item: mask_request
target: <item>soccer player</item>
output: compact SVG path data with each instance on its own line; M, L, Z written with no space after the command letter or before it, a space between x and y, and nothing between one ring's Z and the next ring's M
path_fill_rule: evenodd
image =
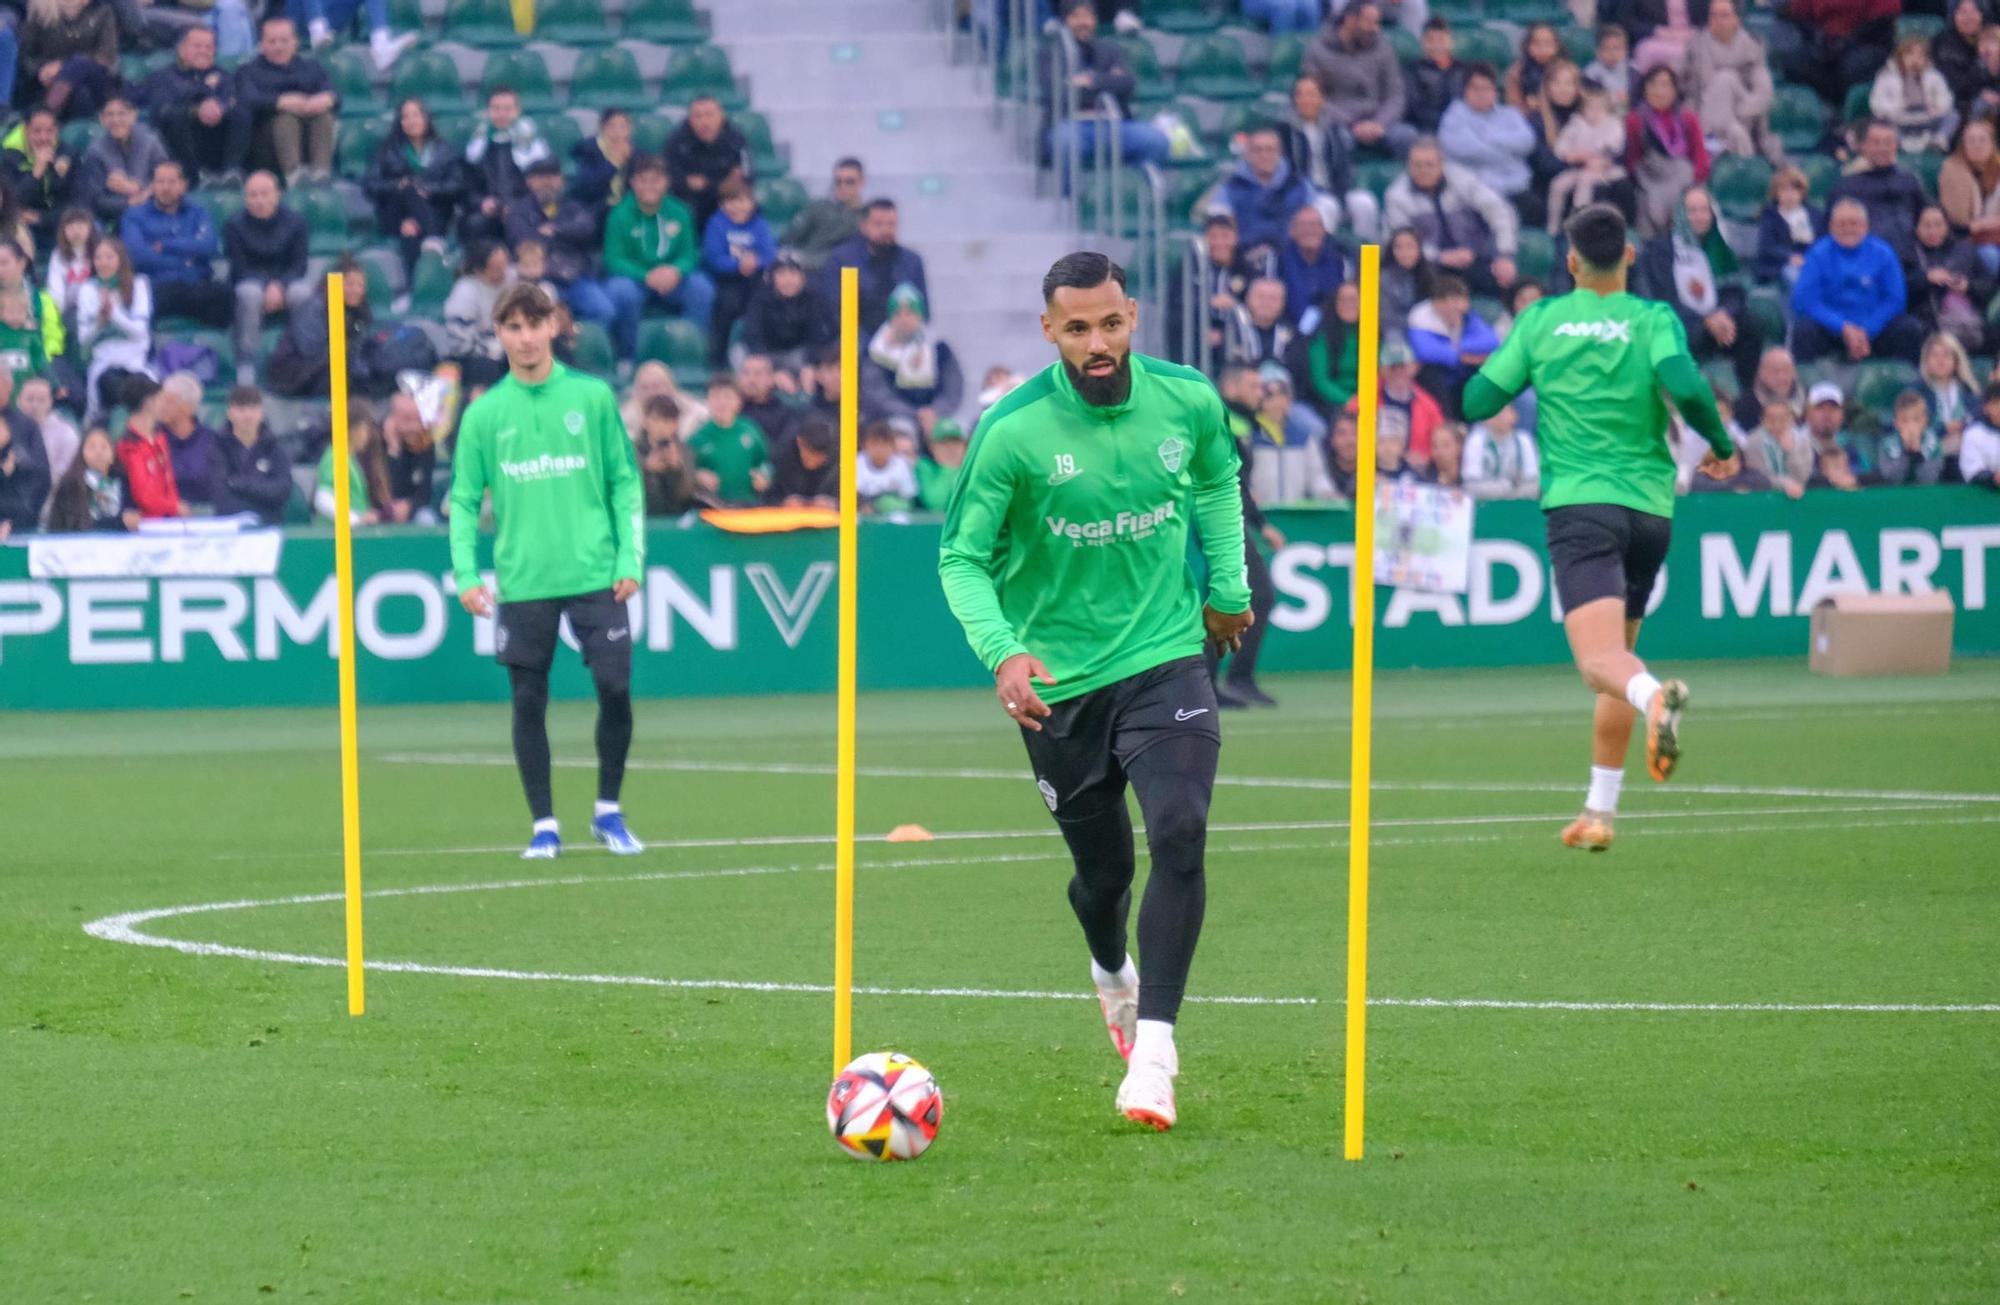
M982 417L948 505L939 568L947 599L976 653L993 672L1000 706L1020 727L1040 791L1075 861L1068 896L1092 954L1092 972L1113 1045L1129 1064L1115 1103L1124 1116L1163 1131L1176 1123L1174 1027L1204 914L1206 824L1220 747L1215 694L1202 652L1209 641L1235 649L1251 621L1237 455L1219 395L1200 372L1130 351L1137 313L1121 268L1100 253L1075 253L1058 260L1044 277L1042 328L1060 359L1007 395ZM1153 865L1138 916L1144 983L1126 950L1135 839L1124 793L1136 790ZM1186 558L1190 522L1199 527L1208 573L1206 606Z
M496 659L508 668L513 701L513 747L534 826L526 859L553 859L562 849L553 808L546 718L550 674L561 620L567 616L594 680L599 703L595 738L600 769L592 835L615 854L633 855L645 850L624 824L619 798L633 727L631 692L632 641L625 603L638 591L643 555L643 485L613 392L605 383L562 366L550 351L559 323L554 300L536 284L523 282L501 292L493 317L510 372L464 413L453 460L450 524L452 565L465 609L495 620ZM497 536L494 557L500 602L481 580L475 548L483 496L491 489Z
M1622 215L1610 205L1593 204L1567 221L1574 292L1537 301L1521 314L1506 341L1467 384L1463 415L1473 423L1493 416L1529 384L1537 391L1542 494L1549 550L1568 640L1582 678L1596 693L1591 777L1582 814L1561 833L1565 845L1599 852L1609 848L1634 718L1645 713L1647 769L1654 781L1666 781L1681 755L1680 724L1690 694L1681 680L1657 680L1634 653L1643 615L1669 546L1677 467L1668 444L1669 412L1660 392L1710 447L1700 466L1704 474L1723 479L1736 471L1737 457L1708 385L1691 357L1684 329L1668 304L1634 297L1625 289L1633 256Z

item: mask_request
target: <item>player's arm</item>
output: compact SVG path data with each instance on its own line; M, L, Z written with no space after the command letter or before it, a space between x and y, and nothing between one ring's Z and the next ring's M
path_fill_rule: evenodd
M615 547L614 596L622 602L637 590L642 574L645 542L643 481L637 466L635 448L626 431L610 389L604 389L596 406L599 445L611 504L611 525Z
M1238 446L1229 431L1220 398L1212 389L1205 391L1205 404L1195 416L1191 470L1194 516L1209 574L1208 607L1219 613L1233 615L1247 612L1251 600L1246 574L1244 523Z
M464 606L478 616L491 614L491 596L485 587L477 563L478 527L489 476L483 413L468 413L462 423L452 458L452 480L450 492L449 534L454 583Z
M1463 417L1469 423L1481 422L1493 416L1514 400L1527 385L1529 378L1527 338L1538 322L1537 305L1532 305L1516 321L1507 338L1468 381L1461 400Z
M1735 447L1715 402L1712 390L1690 353L1684 328L1678 317L1666 305L1656 305L1650 334L1651 360L1657 377L1675 409L1686 423L1706 440L1718 461L1734 457Z

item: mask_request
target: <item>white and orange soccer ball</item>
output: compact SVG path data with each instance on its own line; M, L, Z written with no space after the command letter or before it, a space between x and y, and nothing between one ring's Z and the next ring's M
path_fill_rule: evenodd
M827 1121L833 1136L845 1151L859 1159L886 1161L913 1160L922 1154L936 1138L942 1114L942 1092L930 1071L910 1057L894 1052L876 1052L861 1056L845 1067L834 1081L827 1100Z

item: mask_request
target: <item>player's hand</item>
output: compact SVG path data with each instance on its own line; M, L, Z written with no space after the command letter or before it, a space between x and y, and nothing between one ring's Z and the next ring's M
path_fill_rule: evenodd
M1255 619L1253 613L1247 608L1239 613L1224 613L1204 605L1203 616L1207 639L1217 650L1234 652L1240 649L1241 636L1251 627Z
M1051 715L1051 709L1040 698L1031 685L1036 679L1045 684L1056 684L1056 679L1039 659L1028 653L1018 653L1004 660L995 672L997 695L1006 713L1024 728L1039 732L1042 727L1038 721Z
M614 585L613 592L614 601L622 605L626 603L637 593L639 586L637 579L628 578L619 578Z
M1737 475L1741 468L1741 455L1733 453L1728 459L1718 458L1712 449L1704 454L1698 469L1701 473L1714 480L1727 480Z
M492 593L485 585L481 584L461 592L460 599L463 607L471 614L478 617L490 617L495 613Z

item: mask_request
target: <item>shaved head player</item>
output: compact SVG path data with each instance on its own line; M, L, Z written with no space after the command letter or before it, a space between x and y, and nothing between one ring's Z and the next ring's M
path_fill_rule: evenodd
M1129 1063L1115 1101L1120 1114L1163 1131L1176 1123L1174 1029L1205 908L1205 835L1220 742L1214 689L1203 657L1205 642L1234 648L1251 621L1236 448L1219 395L1200 372L1130 351L1138 316L1121 268L1100 253L1075 253L1056 261L1044 279L1042 327L1060 358L1000 401L981 418L947 509L939 571L949 604L995 680L999 706L1021 731L1041 793L1075 861L1068 894L1092 956L1092 972L1114 1047ZM1152 861L1137 925L1144 980L1126 950L1135 839L1125 796L1128 784L1137 794ZM1187 562L1189 524L1198 525L1208 572L1206 601Z

